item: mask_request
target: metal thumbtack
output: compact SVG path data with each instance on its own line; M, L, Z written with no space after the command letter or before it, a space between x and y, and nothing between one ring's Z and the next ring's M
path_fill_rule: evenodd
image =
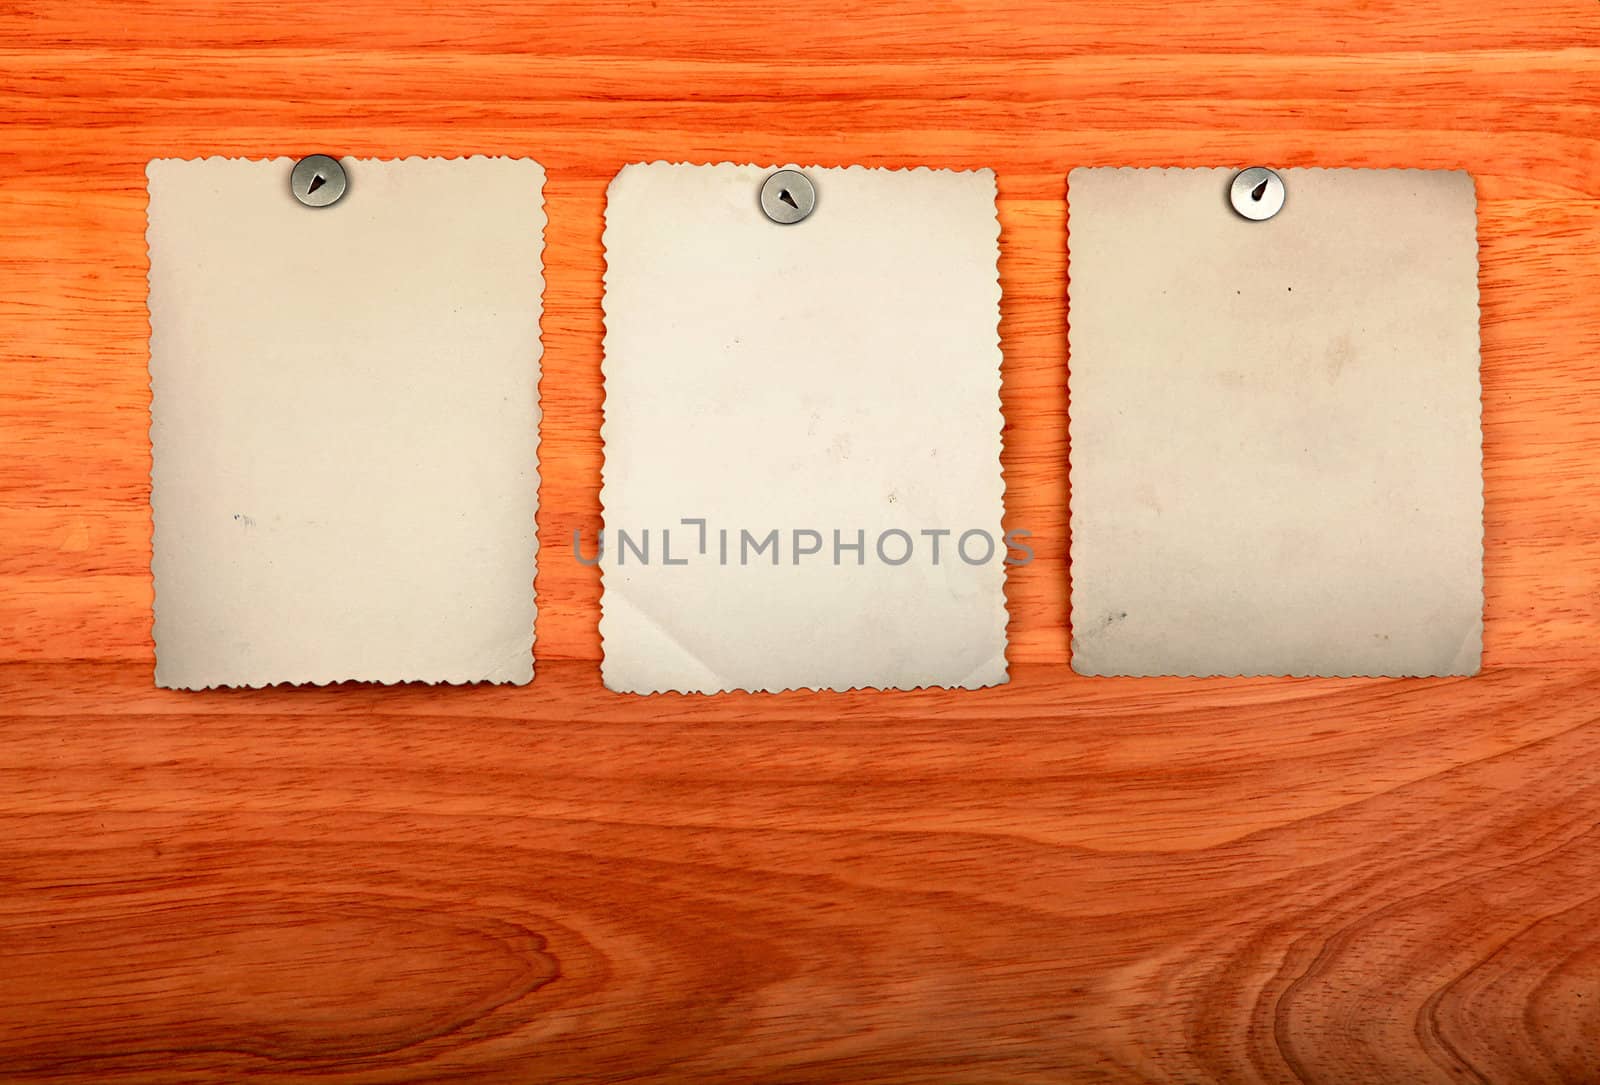
M1277 173L1264 167L1252 167L1243 170L1234 176L1230 188L1230 201L1236 212L1246 219L1261 221L1274 217L1283 207L1286 195L1284 183Z
M802 221L812 213L816 199L814 187L809 179L802 173L792 170L780 170L767 177L760 190L760 203L763 211L771 221L781 224L793 224Z
M297 162L292 171L290 181L291 192L298 201L308 207L319 208L329 206L339 201L347 191L347 179L344 169L336 159L321 153L305 157Z

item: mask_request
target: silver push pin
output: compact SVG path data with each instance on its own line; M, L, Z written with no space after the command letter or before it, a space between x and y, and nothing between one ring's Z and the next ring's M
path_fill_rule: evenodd
M1256 221L1263 221L1274 217L1283 207L1286 195L1284 183L1277 173L1264 167L1253 167L1242 170L1234 176L1230 186L1230 201L1236 212L1244 218Z
M308 207L319 208L329 206L340 200L347 190L347 179L344 169L336 159L322 154L314 154L306 157L297 162L292 171L290 179L291 192L298 201Z
M764 212L771 221L781 224L793 224L802 221L812 213L816 199L814 187L806 175L794 170L780 170L767 177L760 190L760 204Z

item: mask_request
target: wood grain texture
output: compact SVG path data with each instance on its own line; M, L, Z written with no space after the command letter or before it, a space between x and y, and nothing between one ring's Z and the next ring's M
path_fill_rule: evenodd
M520 3L0 1L0 1017L0 1078L7 1081L1488 1082L1600 1081L1600 193L1600 6L1590 0L1322 0L1265 8L1256 0L983 3L952 0ZM623 163L654 158L993 167L1000 177L1008 526L1032 530L1039 560L1009 575L1013 683L987 692L627 698L599 686L597 572L566 559L573 530L598 528L601 217L606 181ZM1461 167L1476 175L1480 207L1487 570L1485 674L1470 680L1086 680L1067 670L1065 174L1073 165L1229 165ZM298 154L315 149L362 155L500 153L536 156L549 169L537 681L523 689L350 688L176 693L151 688L143 163L153 156Z

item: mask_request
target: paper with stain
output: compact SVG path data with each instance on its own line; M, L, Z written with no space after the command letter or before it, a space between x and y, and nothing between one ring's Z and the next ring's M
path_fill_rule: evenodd
M759 210L758 189L774 166L657 164L628 166L611 183L606 214L603 634L605 684L625 692L988 686L1006 681L997 256L996 186L991 172L802 168L816 185L816 211L799 224L775 225Z
M1459 171L1286 169L1286 205L1276 217L1257 223L1235 215L1227 198L1232 169L1078 169L1069 181L1072 666L1090 675L1465 675L1479 669L1482 633L1482 493L1475 200L1472 179Z
M501 159L344 160L350 190L332 207L307 209L289 195L290 159L256 161L214 159L149 163L149 215L156 681L163 687L191 688L341 681L528 682L532 676L544 174L534 161Z

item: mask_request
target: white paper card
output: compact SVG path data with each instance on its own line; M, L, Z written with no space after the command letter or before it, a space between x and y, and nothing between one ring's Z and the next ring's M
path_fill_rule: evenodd
M775 225L759 210L758 191L770 167L655 164L624 168L610 186L606 220L603 633L605 684L627 692L987 686L1006 681L996 207L992 172L806 168L816 190L816 210L802 223ZM622 541L648 532L653 548L646 562Z
M156 682L178 688L340 681L527 682L532 676L544 174L537 162L510 159L343 160L350 186L341 201L319 210L301 206L288 191L291 162L214 159L149 163L149 212Z
M1073 667L1091 675L1461 675L1478 671L1482 636L1482 495L1475 202L1472 179L1459 171L1286 169L1286 205L1273 219L1249 222L1229 207L1229 169L1078 169L1069 182L1071 548Z

